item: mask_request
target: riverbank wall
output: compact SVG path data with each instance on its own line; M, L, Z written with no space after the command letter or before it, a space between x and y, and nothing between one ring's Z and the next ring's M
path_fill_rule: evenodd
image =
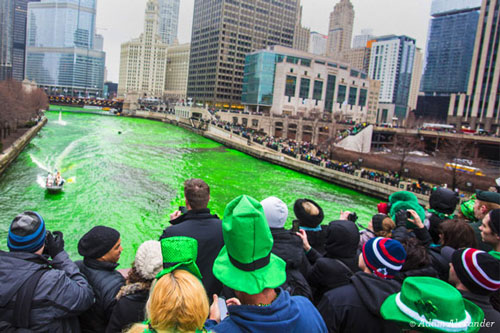
M11 163L15 160L28 144L38 133L41 129L47 122L47 118L44 117L38 124L31 128L22 136L18 139L8 148L0 155L0 175L6 170Z

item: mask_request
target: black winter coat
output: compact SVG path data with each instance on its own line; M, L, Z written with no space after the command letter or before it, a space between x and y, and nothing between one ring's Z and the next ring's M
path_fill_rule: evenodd
M82 261L76 262L81 271L87 278L94 291L95 297L95 304L87 311L80 316L80 323L82 332L105 332L105 330L116 302L116 295L125 282L124 278L119 272L115 270L118 264L107 262L99 261L95 259L86 258Z
M34 292L30 319L30 329L35 332L80 332L80 327L77 315L90 308L93 303L94 295L90 286L75 264L69 258L68 254L64 251L56 255L51 263L43 256L31 253L19 252L9 252L0 251L0 321L12 322L13 307L17 297L17 292L28 278L32 276L33 272L43 267L53 267L43 274L40 278Z
M210 214L210 210L206 207L205 209L191 210L170 222L172 225L166 228L160 238L160 239L176 236L181 236L192 237L198 241L198 254L196 262L202 276L202 282L210 299L213 294L220 294L223 285L215 278L212 271L214 262L224 244L222 232L222 221L215 215Z
M119 299L115 305L105 333L110 333L121 332L132 324L135 323L145 321L145 308L149 295L149 289L147 290L142 290L136 293L124 295Z
M480 329L479 333L489 332L493 333L494 332L499 332L500 328L500 312L496 311L490 303L489 296L482 295L476 294L470 292L459 290L463 297L468 300L472 302L482 309L484 313L484 317L485 323L489 323L490 327L485 326Z
M401 288L401 284L393 280L385 280L374 275L361 272L359 272L351 277L351 283L331 290L326 293L319 304L318 309L324 320L329 331L337 333L350 332L377 333L395 333L400 331L396 324L384 320L381 316L379 311L382 304L389 295L399 292Z
M351 275L355 272L359 271L357 249L360 237L356 225L350 221L341 220L332 222L327 226L326 233L326 241L325 246L326 254L323 256L313 248L307 253L307 257L312 266L306 276L307 279L314 291L314 303L317 304L325 292L332 289L349 283Z
M322 255L324 255L326 251L325 250L326 232L327 226L325 225L321 225L321 230L316 231L310 230L305 230L308 238L309 243L313 249L314 248L317 251Z

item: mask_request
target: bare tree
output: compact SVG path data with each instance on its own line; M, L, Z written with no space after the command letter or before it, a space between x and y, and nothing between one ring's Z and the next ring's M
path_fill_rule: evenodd
M395 134L393 138L393 151L396 155L399 163L399 169L398 174L403 174L405 167L411 152L413 151L420 150L422 146L422 142L419 137L409 134L405 128L404 132Z
M473 165L466 165L469 164L473 164L478 159L475 159L473 153L474 145L472 141L461 138L455 138L449 139L442 140L440 144L439 155L445 159L445 165L448 165L447 169L448 169L451 175L452 188L462 187L467 177L467 173L463 171L461 166L469 167Z

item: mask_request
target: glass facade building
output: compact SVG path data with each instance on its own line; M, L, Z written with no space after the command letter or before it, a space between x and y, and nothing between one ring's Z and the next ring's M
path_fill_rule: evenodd
M248 55L246 59L243 82L242 103L245 104L250 104L271 106L273 102L274 79L275 73L275 63L278 59L278 55L272 52L261 52Z
M173 44L177 37L179 16L180 0L158 0L159 10L159 16L158 33L162 39L163 43L169 44Z
M96 0L43 0L39 3L31 3L28 7L27 34L26 71L26 79L35 80L39 86L45 87L50 94L57 94L85 96L102 96L105 60L105 53L97 49L99 45L94 45L95 33Z
M427 95L448 96L452 93L465 92L467 88L469 74L474 48L475 39L481 4L481 0L462 0L458 1L440 0L435 0L432 5L431 12L432 16L427 44L426 65L422 80L421 91Z

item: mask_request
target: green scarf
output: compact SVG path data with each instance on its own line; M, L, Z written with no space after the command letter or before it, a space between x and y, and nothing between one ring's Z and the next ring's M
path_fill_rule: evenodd
M447 214L439 212L433 209L428 209L428 212L433 214L437 216L442 220L450 219L454 219L455 215L453 214Z

